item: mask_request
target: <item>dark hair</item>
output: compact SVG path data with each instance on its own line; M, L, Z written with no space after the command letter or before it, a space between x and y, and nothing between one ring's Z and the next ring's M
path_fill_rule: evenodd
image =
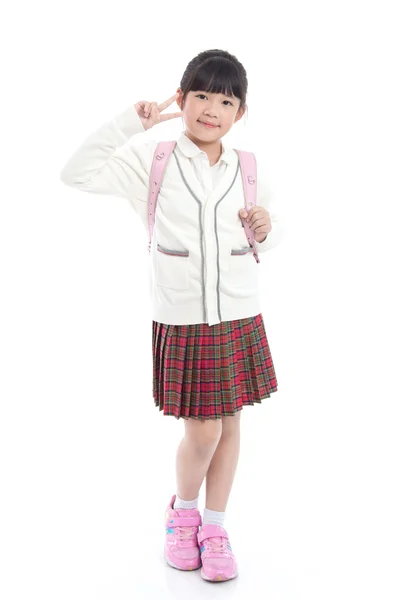
M226 51L217 49L212 49L200 53L189 62L182 77L180 84L183 94L183 103L189 91L203 90L212 93L222 93L229 96L234 96L240 99L240 103L239 108L243 107L246 103L247 90L248 84L246 71L243 66L235 56Z

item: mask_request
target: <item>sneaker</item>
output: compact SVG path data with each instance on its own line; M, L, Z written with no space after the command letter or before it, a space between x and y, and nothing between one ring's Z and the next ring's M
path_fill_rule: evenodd
M166 536L164 555L167 562L170 566L182 570L192 570L199 569L201 565L200 550L198 546L197 537L198 529L202 522L200 512L196 509L179 509L175 510L173 507L176 497L174 494L166 510L165 520Z
M200 548L202 565L201 575L203 579L210 581L226 581L235 578L238 574L236 559L232 552L227 533L224 528L213 524L207 524L202 527L197 536Z

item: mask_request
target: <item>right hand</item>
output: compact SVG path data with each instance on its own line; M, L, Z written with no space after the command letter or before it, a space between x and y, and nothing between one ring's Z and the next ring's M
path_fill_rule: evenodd
M159 105L155 102L139 101L134 105L145 130L149 129L160 122L179 117L183 115L183 112L167 113L163 115L159 115L162 111L173 103L177 98L179 94L177 93Z

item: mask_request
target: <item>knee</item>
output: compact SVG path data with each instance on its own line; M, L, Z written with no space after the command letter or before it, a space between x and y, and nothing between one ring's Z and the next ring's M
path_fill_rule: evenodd
M220 419L200 421L202 420L198 420L190 419L186 426L185 436L196 449L200 453L208 454L214 452L220 440L222 433L222 423Z
M222 417L222 429L221 438L225 439L240 435L240 425L241 411L239 411L234 414L236 415L230 416Z

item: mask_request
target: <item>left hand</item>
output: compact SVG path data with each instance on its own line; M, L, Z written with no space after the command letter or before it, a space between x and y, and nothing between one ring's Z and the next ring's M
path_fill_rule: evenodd
M245 219L248 223L249 227L254 231L254 237L256 242L263 242L272 228L270 218L268 211L264 208L256 205L257 206L252 207L248 213L246 209L240 209L239 213L240 219Z

